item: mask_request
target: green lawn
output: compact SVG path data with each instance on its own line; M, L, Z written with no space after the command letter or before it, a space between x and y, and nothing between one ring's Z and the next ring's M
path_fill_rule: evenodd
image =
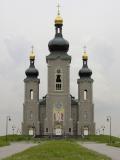
M41 142L38 146L34 147L33 147L21 153L19 153L8 158L4 159L5 160L110 160L110 159L104 156L97 153L84 148L77 144L74 140L70 141L70 140L51 140L45 142Z
M0 137L0 147L2 147L8 145L10 144L8 143L6 143L5 139L2 137Z
M83 138L77 138L77 140L84 141L90 141L102 143L105 143L112 146L119 147L120 147L120 138L114 137L112 135L112 144L109 144L109 136L107 135L92 135L94 136L90 135L92 136L86 136ZM8 138L7 144L6 142L6 138L5 136L1 136L0 139L0 147L8 145L12 142L27 141L34 141L38 142L39 140L39 139L35 139L30 136L16 135L9 135ZM47 139L42 138L44 139L40 139L40 142L41 140L43 141ZM69 137L68 140L70 139ZM72 137L71 139L73 139Z
M120 147L120 138L112 136L111 139L111 144L109 143L110 141L110 137L107 135L92 135L94 136L90 135L92 136L87 136L81 139L80 137L81 142L82 141L93 141L94 142L105 143L111 146Z
M11 135L7 136L7 144L6 141L6 137L5 136L1 136L0 139L0 147L8 145L12 142L16 142L17 140L17 142L22 141L27 141L32 140L32 137L28 136L18 135Z

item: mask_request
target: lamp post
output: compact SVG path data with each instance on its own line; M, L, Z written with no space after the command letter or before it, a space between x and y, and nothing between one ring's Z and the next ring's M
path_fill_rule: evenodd
M110 124L110 139L109 140L111 145L111 117L112 116L107 116L107 122L109 122Z
M8 130L8 122L12 120L11 119L10 116L7 116L6 119L6 144L7 142L8 138L7 140Z

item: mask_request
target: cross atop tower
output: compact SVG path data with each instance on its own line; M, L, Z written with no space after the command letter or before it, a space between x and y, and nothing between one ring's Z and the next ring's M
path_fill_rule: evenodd
M58 15L60 15L60 6L61 8L59 0L58 1L58 6L57 4L58 11Z
M32 50L32 55L34 52L34 48L33 44L31 48Z
M35 60L35 55L34 50L34 46L31 47L32 50L30 54L30 60Z
M87 47L85 46L82 48L84 49L84 53L86 53L87 49Z

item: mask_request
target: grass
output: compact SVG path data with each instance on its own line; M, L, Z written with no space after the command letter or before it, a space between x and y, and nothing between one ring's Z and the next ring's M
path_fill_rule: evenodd
M0 139L0 147L2 147L8 145L12 142L17 142L24 141L28 141L32 140L32 137L30 136L16 135L10 135L8 136L7 137L7 144L6 141L6 137L5 136L1 136Z
M111 159L104 156L97 153L84 148L77 144L76 143L74 140L70 141L70 140L51 140L44 142L43 142L37 146L31 148L23 152L17 154L3 160L109 160Z
M90 136L86 136L82 139L79 140L84 141L88 141L100 143L105 143L111 146L118 147L120 147L120 138L112 136L111 139L111 145L110 142L110 137L107 135L92 135Z
M79 138L76 140L84 141L88 141L101 143L105 143L111 146L118 147L120 147L120 138L112 136L112 141L110 142L112 142L110 145L109 136L107 135L93 135L89 136L85 136L84 138ZM39 142L39 139L34 139L34 138L30 136L18 135L9 135L8 138L7 144L6 142L6 138L5 136L1 136L0 139L0 147L8 145L12 142L28 141L34 141ZM42 140L42 141L47 139L41 139L40 138L40 142ZM74 138L68 138L68 140L72 139L71 140Z

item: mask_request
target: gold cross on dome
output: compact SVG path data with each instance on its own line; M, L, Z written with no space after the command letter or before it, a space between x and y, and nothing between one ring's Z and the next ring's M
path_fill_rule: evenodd
M30 47L32 48L32 53L34 53L34 46Z
M86 46L82 47L84 48L84 53L86 53L87 49L87 47Z
M58 6L57 4L58 11L58 15L60 15L60 6L61 8L59 1L58 2Z

